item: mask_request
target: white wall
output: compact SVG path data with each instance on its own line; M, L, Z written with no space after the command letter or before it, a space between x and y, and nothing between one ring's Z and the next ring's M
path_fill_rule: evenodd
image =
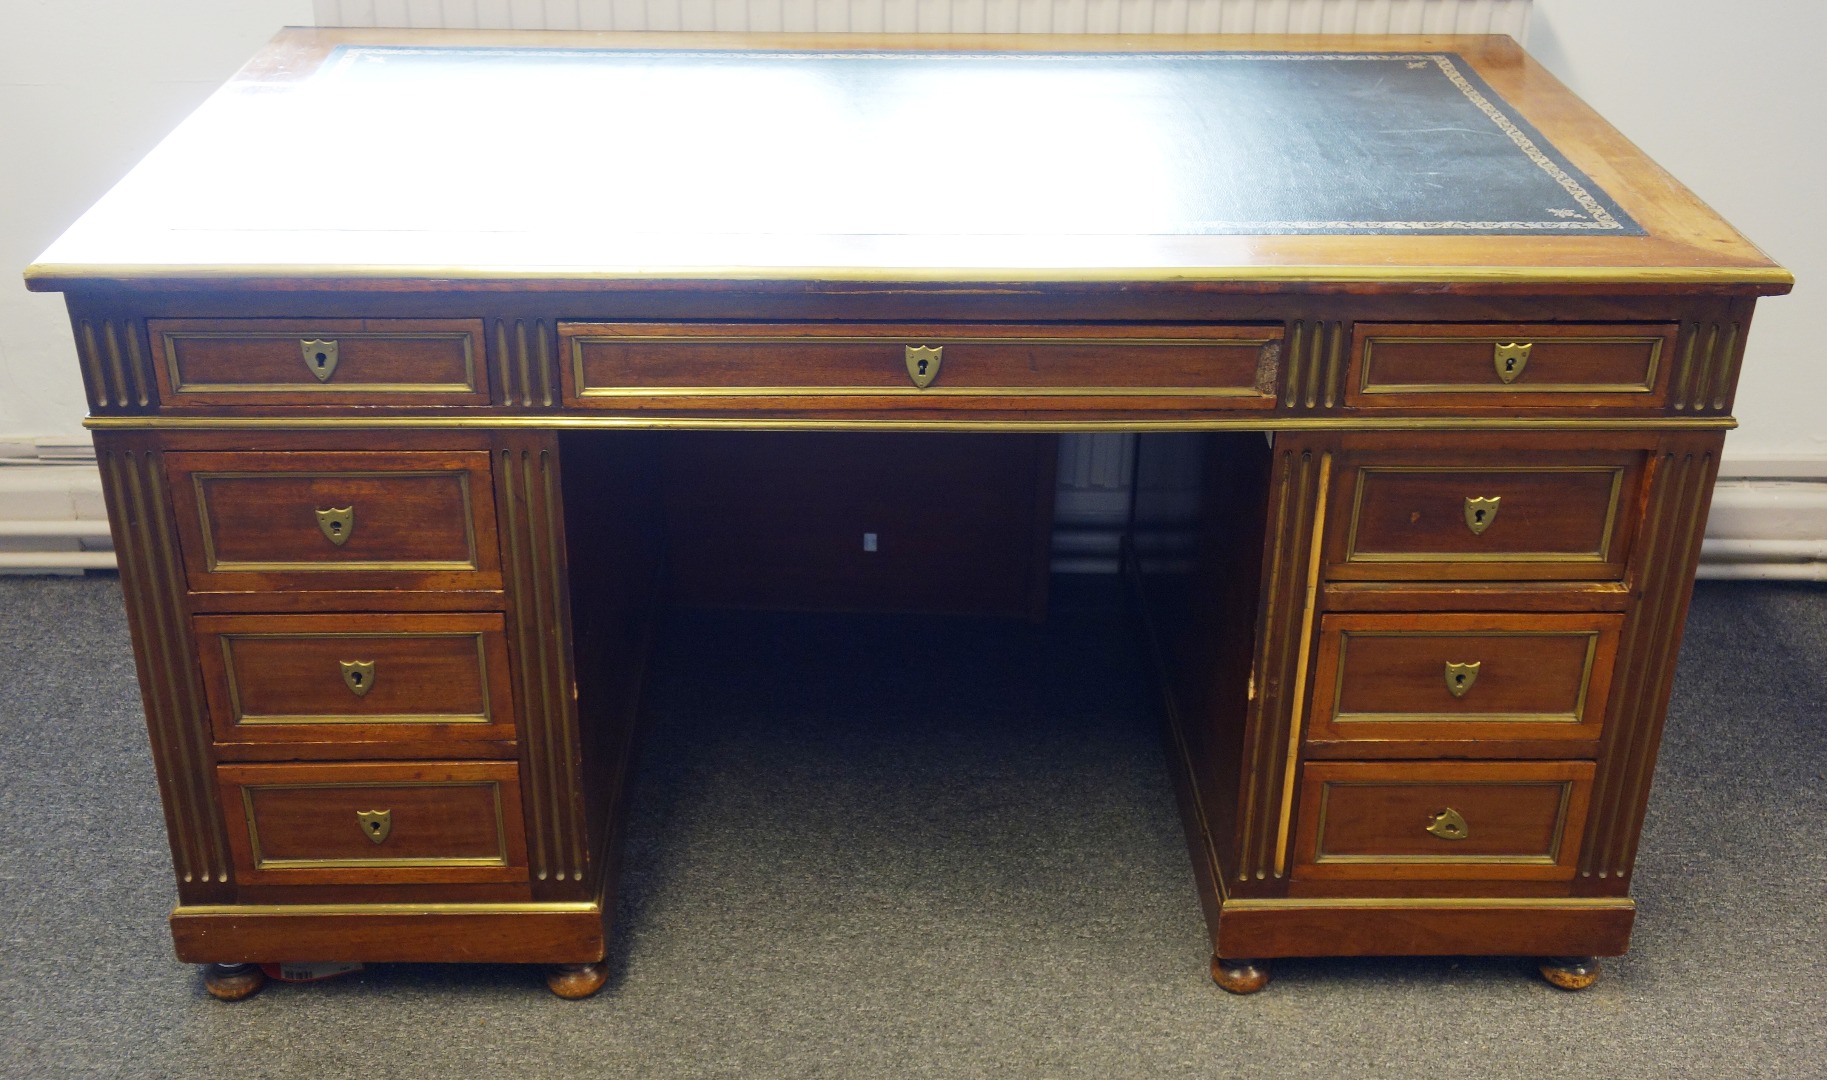
M1815 51L1827 36L1827 4L1814 0L1535 0L1528 45L1532 53L1619 129L1796 276L1798 283L1792 295L1759 302L1734 412L1742 426L1727 441L1728 470L1754 474L1827 476L1827 367L1822 361L1821 303L1827 295L1827 179L1827 66Z
M15 436L78 434L86 409L61 295L27 293L19 274L53 240L282 25L311 23L311 0L183 0L156 4L138 0L0 0L0 181L0 441Z

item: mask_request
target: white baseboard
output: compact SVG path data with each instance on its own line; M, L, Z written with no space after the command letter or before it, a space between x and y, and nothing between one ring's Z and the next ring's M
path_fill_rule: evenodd
M116 566L93 448L87 438L0 437L0 574L78 574L88 569L111 569Z
M1715 490L1702 548L1699 577L1715 579L1827 580L1827 472L1817 460L1798 459L1791 461L1725 462Z

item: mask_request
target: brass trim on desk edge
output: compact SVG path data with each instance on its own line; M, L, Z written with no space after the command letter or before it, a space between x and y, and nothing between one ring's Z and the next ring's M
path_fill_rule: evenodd
M1224 909L1237 911L1322 910L1337 908L1380 908L1403 909L1439 907L1481 909L1557 909L1635 910L1635 901L1627 897L1302 897L1298 898L1236 898L1223 903Z
M397 281L437 288L452 281L497 281L509 285L560 280L602 287L670 281L826 282L941 283L1001 285L1034 283L1213 282L1386 283L1392 285L1453 283L1664 284L1704 286L1725 283L1793 289L1794 275L1781 267L1729 266L1687 267L1627 266L1608 267L1468 266L1309 265L1064 268L952 267L806 267L708 266L579 270L461 266L338 266L315 264L92 265L51 263L30 265L22 275L30 291L64 291L56 286L174 281L210 282L272 278L290 281Z
M397 429L401 430L492 429L580 430L587 429L958 431L1090 432L1094 431L1317 430L1396 431L1423 430L1732 430L1738 426L1735 417L1500 418L1494 417L1329 417L1269 416L1167 420L984 420L832 419L760 417L642 417L521 414L485 416L295 417L88 416L82 425L89 430L231 430Z
M261 916L344 916L359 917L382 916L486 915L509 914L601 914L601 901L432 902L424 903L398 902L358 903L175 905L169 917L191 916L232 917Z

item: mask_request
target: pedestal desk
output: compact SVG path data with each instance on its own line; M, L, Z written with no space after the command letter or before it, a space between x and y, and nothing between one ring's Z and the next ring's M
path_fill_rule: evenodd
M26 272L31 288L65 292L81 359L177 879L176 948L223 998L253 992L256 961L542 962L567 997L599 987L650 613L664 593L667 530L654 493L655 442L715 428L944 433L1203 432L1205 517L1175 558L1156 557L1138 532L1127 565L1163 675L1170 751L1220 985L1249 992L1275 956L1490 953L1540 955L1551 982L1578 988L1628 945L1631 871L1710 493L1755 298L1787 291L1791 279L1504 38L905 38L286 30Z

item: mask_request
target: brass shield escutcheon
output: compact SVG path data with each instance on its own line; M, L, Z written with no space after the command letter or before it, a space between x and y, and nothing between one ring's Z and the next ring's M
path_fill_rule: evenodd
M365 696L373 686L376 666L375 661L340 661L341 672L344 683L351 692L359 697Z
M345 544L352 534L354 522L354 510L352 506L341 508L318 509L315 512L320 530L329 541L339 547Z
M1469 838L1469 825L1459 812L1449 807L1432 816L1429 823L1426 827L1426 831L1440 839L1452 841L1463 840Z
M1510 384L1522 375L1527 365L1532 348L1532 343L1499 343L1495 345L1494 362L1497 375L1504 384Z
M937 378L942 360L943 347L910 346L905 348L905 358L908 374L916 386L922 389L926 388Z
M339 358L337 340L304 339L300 341L301 352L307 368L319 382L327 382L335 372Z
M355 811L359 826L367 837L377 845L386 840L391 830L391 810L369 810L365 811Z
M1462 663L1446 662L1444 675L1446 686L1454 698L1461 698L1470 690L1477 679L1482 662Z
M1466 525L1474 535L1480 535L1494 522L1499 510L1501 497L1482 498L1476 497L1466 497L1464 505L1464 516Z

